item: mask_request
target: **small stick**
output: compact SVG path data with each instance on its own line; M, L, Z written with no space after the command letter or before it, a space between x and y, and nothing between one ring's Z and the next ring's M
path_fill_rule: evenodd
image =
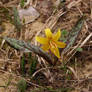
M90 38L91 36L92 38L92 34L91 32L81 44L79 47L83 47L83 46Z

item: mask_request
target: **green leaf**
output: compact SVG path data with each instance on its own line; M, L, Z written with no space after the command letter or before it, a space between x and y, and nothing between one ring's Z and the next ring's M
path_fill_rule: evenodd
M20 21L19 15L17 10L18 9L14 7L13 9L14 15L14 24L18 31L20 31L22 27L22 25Z
M9 45L14 48L21 51L26 52L31 52L31 50L30 50L26 47L30 45L26 45L28 44L23 41L18 40L11 38L5 37L3 38L7 41L5 42L8 42ZM30 47L29 46L29 48L30 48Z
M25 4L25 1L24 3L25 0L21 0L20 4L21 8L23 8Z
M32 52L44 58L48 63L52 65L53 63L52 64L53 61L50 55L47 54L49 53L44 52L42 49L37 46L30 44L30 43L19 40L14 39L12 38L4 37L5 41L12 47L23 52Z
M31 77L32 75L36 70L37 62L37 61L36 57L34 58L32 58L30 64L30 68L29 73Z
M62 30L61 32L61 36L60 40L64 42L66 42L67 41L66 36L67 36L69 32L66 30Z
M75 42L77 37L78 37L79 34L81 30L84 23L84 18L82 16L77 22L75 26L73 28L69 34L67 38L67 43L66 41L67 45L65 49L64 49L62 53L66 53L72 46Z
M25 56L24 54L21 58L20 65L21 72L24 76L25 72L25 63L26 65L25 60Z
M84 49L79 47L75 50L80 52L84 51L82 50Z
M30 66L29 67L29 75L32 76L32 74L36 71L37 61L37 57L36 56L32 56L32 53L29 53L28 61Z
M61 32L62 36L67 36L69 32L66 30L62 30Z
M21 79L17 84L18 92L25 92L27 87L27 84L25 80L23 79Z

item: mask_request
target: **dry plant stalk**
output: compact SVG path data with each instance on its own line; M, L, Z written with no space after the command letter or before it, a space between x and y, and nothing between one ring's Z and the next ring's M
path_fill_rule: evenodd
M86 42L92 37L92 33L90 33L81 44L79 47L83 47Z

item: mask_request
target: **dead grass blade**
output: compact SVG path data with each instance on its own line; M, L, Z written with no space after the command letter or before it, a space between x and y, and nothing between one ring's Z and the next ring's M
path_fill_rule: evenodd
M74 75L76 79L78 79L79 81L79 79L76 72L72 67L68 66L68 69L70 69Z
M91 32L81 44L79 47L83 47L86 42L92 37L92 33Z

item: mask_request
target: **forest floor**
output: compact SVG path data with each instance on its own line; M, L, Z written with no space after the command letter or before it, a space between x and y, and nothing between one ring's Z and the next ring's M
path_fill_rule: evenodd
M92 0L26 0L30 2L24 6L27 8L31 6L39 13L39 17L36 16L36 13L33 12L33 17L31 14L30 16L26 21L30 20L32 21L23 25L22 26L21 31L19 30L18 29L20 25L14 24L14 12L13 7L17 7L17 10L21 9L19 5L21 5L25 4L23 0L0 0L0 92L92 92ZM76 23L83 15L85 18L84 23L81 30L76 39L76 41L71 48L71 50L66 53L64 57L67 59L65 61L67 62L64 66L64 60L63 62L62 60L62 65L60 62L53 66L54 65L49 65L49 63L44 60L33 53L32 52L32 57L29 58L29 53L24 53L20 51L18 51L8 45L2 37L8 37L13 38L27 42L29 42L35 45L38 45L35 39L35 36L38 35L43 36L45 28L50 28L54 34L58 29L65 30L65 32L70 33L71 33L72 28L74 27ZM30 74L30 65L29 61L35 56L37 57L37 64L34 72L33 73L31 70L32 74ZM72 54L74 48L75 51L76 45L80 47L76 52ZM24 65L23 64L21 68L21 61L23 63L22 61L24 61ZM65 57L68 55L69 53L69 57Z

